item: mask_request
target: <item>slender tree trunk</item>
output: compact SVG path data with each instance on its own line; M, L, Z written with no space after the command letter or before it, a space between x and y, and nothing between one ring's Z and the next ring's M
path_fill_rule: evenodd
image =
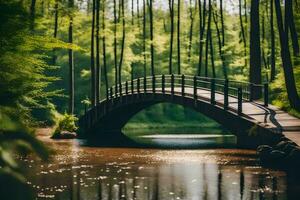
M212 12L211 8L212 8L211 4L211 0L209 0L208 3L209 8L208 13L208 23L207 27L206 40L206 46L205 63L205 77L208 77L208 51L210 47L209 44L210 46L211 34L211 16ZM211 53L212 55L212 52Z
M204 40L203 42L205 30L206 18L206 0L203 1L203 12L202 14L201 7L201 2L202 1L198 0L199 8L199 18L200 32L200 36L199 41L200 39L199 45L200 43L199 50L199 57L198 72L198 76L201 76L202 64L203 48Z
M192 46L193 34L194 17L192 2L192 0L190 0L190 23L189 38L188 53L188 63L190 63L191 57ZM196 8L196 3L195 4L195 10ZM198 1L194 1L196 2Z
M131 11L132 17L132 21L131 22L133 26L134 24L134 0L131 0ZM122 2L122 4L124 4L123 0L121 0Z
M267 62L266 60L264 48L265 48L265 13L262 13L261 16L262 21L261 24L261 28L262 32L261 35L262 51L261 49L262 53L262 58L264 66L267 70L268 66L267 68Z
M178 66L178 74L181 74L181 54L180 49L181 51L180 47L181 49L180 44L180 7L181 5L180 0L178 0L178 13L177 18L178 16L177 23L177 50Z
M74 69L73 54L73 50L71 49L68 50L69 60L69 113L72 114L74 113ZM73 15L72 10L70 14L69 12L70 23L69 21L69 41L68 41L71 45L73 42ZM73 10L74 2L73 0L69 0L69 8Z
M222 47L226 46L225 45L225 24L224 20L223 7L223 0L220 0L220 9L221 21L221 25L222 39Z
M244 52L245 66L247 66L247 45L245 32L244 27L242 15L242 4L241 0L239 0L239 16L241 31L242 40L244 45Z
M137 15L138 23L138 27L140 27L140 12L139 8L140 10L139 0L137 0Z
M108 92L108 87L109 89L108 80L107 67L106 50L106 27L105 16L105 12L106 0L103 0L102 7L103 11L102 16L102 25L103 35L102 40L103 50L102 54L103 52L103 64L104 76L106 88L106 98L107 100L109 95Z
M96 0L96 89L96 103L99 103L100 101L100 100L101 78L100 80L101 74L100 57L100 40L99 36L100 24L100 0Z
M300 111L300 99L296 88L294 75L291 57L289 46L287 38L288 38L288 29L284 31L282 16L280 1L281 0L275 0L275 8L276 12L278 29L279 33L279 37L281 46L281 55L283 68L284 72L285 82L288 97L291 107L297 110L298 111ZM286 17L285 22L285 23L289 23L287 21L291 19L287 18Z
M123 59L125 44L126 31L125 30L125 21L124 4L124 0L121 0L122 2L121 1L122 5L121 7L122 11L121 9L122 19L122 37L121 52L119 66L119 82L121 88L122 77L122 73L121 75L122 69ZM132 71L131 71L132 73L134 72Z
M143 0L143 55L144 61L143 65L144 71L144 76L145 78L147 74L146 71L146 63L147 65L146 60L146 4L145 0Z
M299 47L298 38L297 30L296 30L294 17L293 10L293 0L285 0L286 8L286 13L289 20L287 22L291 35L291 39L293 48L293 52L294 56L298 56L300 55L300 51Z
M154 70L154 51L153 36L153 0L150 0L149 8L150 20L150 34L151 48L150 46L151 50L151 74L153 77L155 73Z
M271 44L271 76L270 78L272 82L273 81L275 80L276 71L275 64L276 66L275 51L275 41L274 24L274 0L270 0L270 28Z
M32 31L34 30L35 22L35 14L36 8L35 10L36 4L36 0L31 0L30 11L30 16L31 20L30 21L30 30Z
M118 82L118 73L117 56L117 15L116 0L114 0L113 10L114 14L114 31L113 29L114 36L114 40L113 44L114 48L113 47L114 51L114 58L115 74L115 90L117 94L118 88L117 86Z
M259 0L251 0L251 12L250 21L251 25L250 32L250 78L250 83L257 84L261 84L261 58L260 37L260 33L259 12ZM257 87L254 87L251 93L251 96L253 100L258 99L261 97L261 88Z
M94 42L95 34L95 1L97 0L93 0L92 5L92 22L91 39L91 65L90 69L91 71L91 98L92 106L95 106L96 104L96 100L95 87L96 83L95 72L95 54L94 50L95 46Z
M169 0L169 4L170 16L171 23L170 38L170 45L169 62L169 74L172 74L173 72L173 64L172 60L173 56L173 49L174 27L174 0Z
M225 63L225 60L222 49L222 42L221 33L220 29L218 25L218 19L217 21L218 15L218 14L214 12L213 13L213 19L215 24L217 35L218 40L219 52L222 63L222 67L224 78L227 79L227 71Z
M55 1L54 10L54 32L53 36L56 40L57 36L58 28L58 0ZM56 55L56 50L54 47L53 51L52 64L55 65L56 63L57 56Z

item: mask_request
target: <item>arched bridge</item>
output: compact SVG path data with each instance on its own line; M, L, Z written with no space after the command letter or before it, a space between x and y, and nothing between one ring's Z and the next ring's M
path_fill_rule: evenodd
M115 132L119 132L134 115L145 108L158 103L167 102L189 107L207 116L221 124L233 133L237 135L238 141L246 146L254 146L260 143L270 143L275 139L282 136L284 134L289 137L294 137L294 134L300 133L300 120L286 113L271 105L268 105L268 84L260 85L251 84L251 83L204 77L181 75L173 75L158 75L140 78L125 82L116 86L110 88L107 95L108 97L87 111L79 120L81 132L88 134L98 134ZM261 100L252 100L254 92L262 97Z

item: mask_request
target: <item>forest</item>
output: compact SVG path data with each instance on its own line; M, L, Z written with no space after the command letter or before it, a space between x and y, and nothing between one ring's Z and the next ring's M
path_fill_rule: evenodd
M17 166L10 153L16 150L25 153L34 149L42 158L47 158L49 152L34 137L34 128L42 126L54 126L59 116L65 113L78 116L84 113L85 107L93 106L107 97L109 88L128 80L152 75L169 74L185 74L250 82L256 84L269 83L270 91L270 102L296 116L300 117L300 99L298 91L300 90L300 55L299 44L300 22L300 2L296 0L162 0L0 0L0 141L0 173L15 173L15 177L19 179ZM155 107L146 109L136 118L134 122L154 122L192 120L200 116L181 107L167 104L160 104ZM259 92L255 98L261 99ZM158 111L159 117L153 117ZM14 150L9 147L14 144Z

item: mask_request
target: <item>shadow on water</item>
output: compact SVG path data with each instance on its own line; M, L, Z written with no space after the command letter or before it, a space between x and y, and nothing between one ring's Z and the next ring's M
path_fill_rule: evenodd
M139 148L147 148L170 149L201 149L224 148L236 148L236 138L234 135L210 134L152 134L142 135L128 136L122 132L113 132L109 133L103 133L95 137L90 137L80 144L84 146L101 147L116 147Z

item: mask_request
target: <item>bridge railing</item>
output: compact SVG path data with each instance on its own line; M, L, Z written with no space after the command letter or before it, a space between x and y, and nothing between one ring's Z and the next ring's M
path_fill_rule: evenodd
M206 97L210 100L212 104L217 104L216 95L221 93L224 98L222 104L224 109L228 109L229 105L229 101L231 97L237 98L237 102L236 110L238 114L242 114L242 108L243 102L252 101L252 97L251 93L255 87L262 95L263 97L264 106L268 106L268 84L261 85L257 85L245 82L238 81L232 80L215 78L194 76L178 74L169 74L167 75L159 75L143 77L127 81L123 83L113 86L109 89L109 93L108 99L112 99L118 96L121 96L126 94L143 93L165 93L174 95L189 96L197 99L199 95L198 93L201 89L207 91Z

